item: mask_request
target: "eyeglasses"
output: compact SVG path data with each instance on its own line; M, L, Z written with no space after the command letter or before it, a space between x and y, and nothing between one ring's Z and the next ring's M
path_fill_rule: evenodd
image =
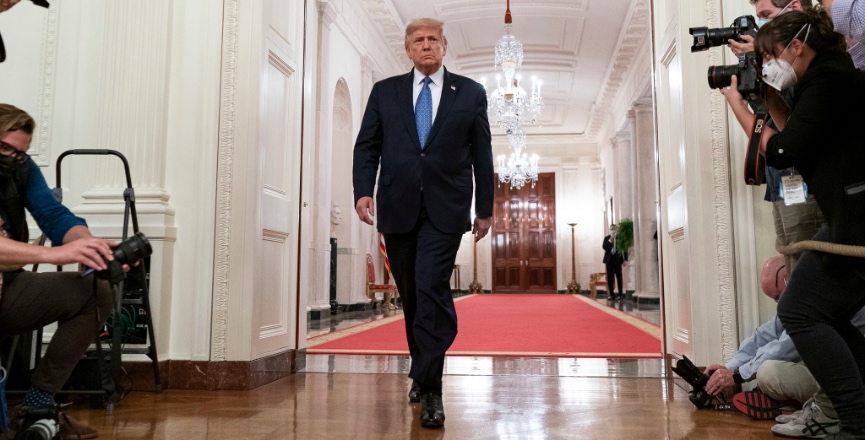
M15 160L20 163L26 162L30 156L25 152L19 150L10 144L0 141L0 155L11 157Z

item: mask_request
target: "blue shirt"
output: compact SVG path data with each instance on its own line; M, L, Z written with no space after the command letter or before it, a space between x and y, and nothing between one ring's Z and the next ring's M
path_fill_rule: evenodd
M742 342L738 351L724 366L728 369L739 369L740 376L747 380L752 380L763 361L770 360L797 362L802 361L791 339L784 329L777 314L774 318L759 326L753 334ZM851 322L865 334L865 307L854 315Z
M835 0L831 7L831 16L835 30L847 38L848 52L851 56L857 69L865 69L865 0Z
M79 225L87 226L85 220L76 216L67 208L56 200L47 184L41 171L38 166L31 158L27 162L28 169L26 187L27 195L25 206L37 223L39 227L48 237L54 246L63 244L63 237L73 227ZM6 214L2 213L4 221L4 228L12 235L9 227Z

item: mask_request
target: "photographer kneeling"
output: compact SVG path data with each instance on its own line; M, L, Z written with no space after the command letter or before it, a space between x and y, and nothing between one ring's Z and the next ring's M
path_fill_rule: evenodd
M23 399L20 415L54 407L54 394L59 391L109 315L113 305L113 292L108 282L91 276L80 278L78 273L70 272L35 273L23 271L21 266L37 263L63 265L79 263L97 270L107 269L106 260L112 260L113 242L92 236L83 219L75 216L54 198L38 166L26 153L31 143L35 122L27 113L11 105L0 103L0 217L0 263L3 273L0 279L0 336L9 336L35 330L55 322L57 328L31 379L31 387ZM59 418L60 434L65 438L94 438L99 435L96 431L73 420L61 413ZM28 244L28 227L25 215L25 207L54 244L52 248Z
M763 60L763 73L767 83L778 90L795 85L792 110L788 109L775 91L770 89L768 103L770 112L780 131L764 128L761 139L761 148L769 165L779 168L795 166L813 192L828 222L815 236L814 240L865 247L865 139L858 124L865 119L865 75L856 69L846 49L844 37L833 31L832 23L824 11L805 12L788 12L762 27L755 41L755 48ZM779 317L805 363L834 406L840 421L840 432L826 438L865 438L865 338L850 321L853 313L865 304L865 259L806 250L799 261L778 307Z

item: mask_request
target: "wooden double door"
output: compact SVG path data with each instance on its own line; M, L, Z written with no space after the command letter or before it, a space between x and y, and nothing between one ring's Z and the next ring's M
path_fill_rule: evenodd
M557 291L556 276L555 177L554 173L541 173L535 186L528 184L519 189L512 189L509 184L496 185L495 208L492 229L493 293L529 292L534 293L553 293Z

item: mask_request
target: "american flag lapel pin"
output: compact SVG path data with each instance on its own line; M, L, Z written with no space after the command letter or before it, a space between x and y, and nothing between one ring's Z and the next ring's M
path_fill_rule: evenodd
M457 88L453 85L452 84L451 88L454 92L456 89Z

